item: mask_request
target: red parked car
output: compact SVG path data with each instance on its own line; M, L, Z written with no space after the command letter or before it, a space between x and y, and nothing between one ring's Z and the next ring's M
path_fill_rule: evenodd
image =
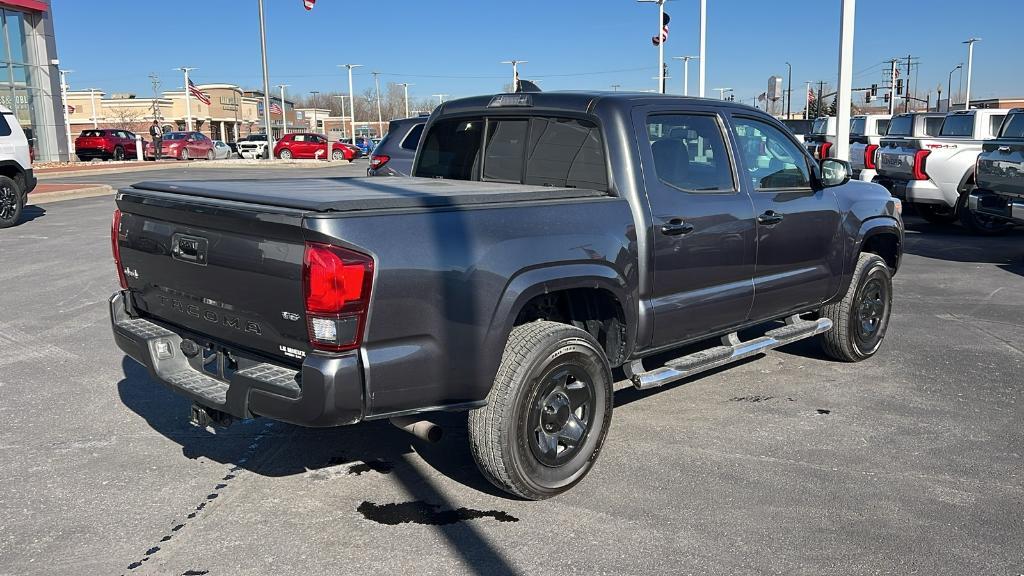
M276 144L274 148L274 156L283 159L326 159L327 141L323 135L311 133L291 133L283 136ZM332 160L347 160L351 162L356 156L354 150L340 142L332 142Z
M213 160L215 156L213 141L199 132L169 132L163 134L161 144L161 154L163 158L172 158L180 160L202 159ZM155 159L155 153L153 143L148 143L145 150L145 159Z
M107 160L123 160L127 158L137 159L135 139L135 134L126 130L108 129L90 129L82 131L80 135L75 141L75 153L80 160L87 161L97 158Z

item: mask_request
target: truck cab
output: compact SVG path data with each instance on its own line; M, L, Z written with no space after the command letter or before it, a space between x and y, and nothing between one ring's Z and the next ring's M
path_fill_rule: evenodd
M891 115L872 115L856 115L851 118L850 134L849 138L850 146L850 162L853 178L869 182L873 180L876 174L875 154L879 146L882 136L886 134L891 119Z
M1024 108L1017 108L1009 111L999 135L996 139L985 142L977 161L975 174L977 189L972 193L969 205L970 209L1015 225L1024 225Z
M913 204L922 217L933 223L950 223L958 220L971 231L978 234L995 233L1006 226L999 226L988 217L979 217L970 212L967 202L968 194L975 186L975 165L984 143L997 136L1007 111L996 109L976 109L952 112L946 115L936 137L917 137L883 138L877 153L877 175L875 182L882 184L895 196Z
M836 141L837 127L837 118L833 116L819 117L814 120L810 133L803 138L805 148L810 155L817 160L832 157L832 149Z

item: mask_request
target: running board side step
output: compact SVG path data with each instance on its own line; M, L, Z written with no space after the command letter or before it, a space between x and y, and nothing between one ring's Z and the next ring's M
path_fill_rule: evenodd
M721 337L721 345L700 351L668 361L664 366L648 371L644 369L642 359L634 360L623 367L636 388L642 390L657 387L686 378L690 376L766 352L772 349L823 333L832 328L832 322L828 319L808 320L795 315L786 318L786 325L769 331L763 336L745 342L740 341L736 332Z

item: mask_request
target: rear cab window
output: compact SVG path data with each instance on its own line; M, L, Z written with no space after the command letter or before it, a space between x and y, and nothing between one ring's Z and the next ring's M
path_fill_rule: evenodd
M913 116L899 116L892 118L887 130L884 134L891 136L907 136L911 135L913 126Z
M858 136L866 134L866 118L855 118L851 120L850 131L851 135L858 135Z
M434 123L422 140L414 176L464 180L479 180L608 191L607 166L603 140L598 126L586 120L549 116L527 117L486 117L442 119Z

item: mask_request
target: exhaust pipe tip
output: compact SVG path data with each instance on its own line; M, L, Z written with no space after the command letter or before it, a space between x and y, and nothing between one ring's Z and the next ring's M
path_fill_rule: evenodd
M443 429L434 423L416 416L403 416L390 419L391 424L407 432L420 439L430 443L437 443L443 438Z

